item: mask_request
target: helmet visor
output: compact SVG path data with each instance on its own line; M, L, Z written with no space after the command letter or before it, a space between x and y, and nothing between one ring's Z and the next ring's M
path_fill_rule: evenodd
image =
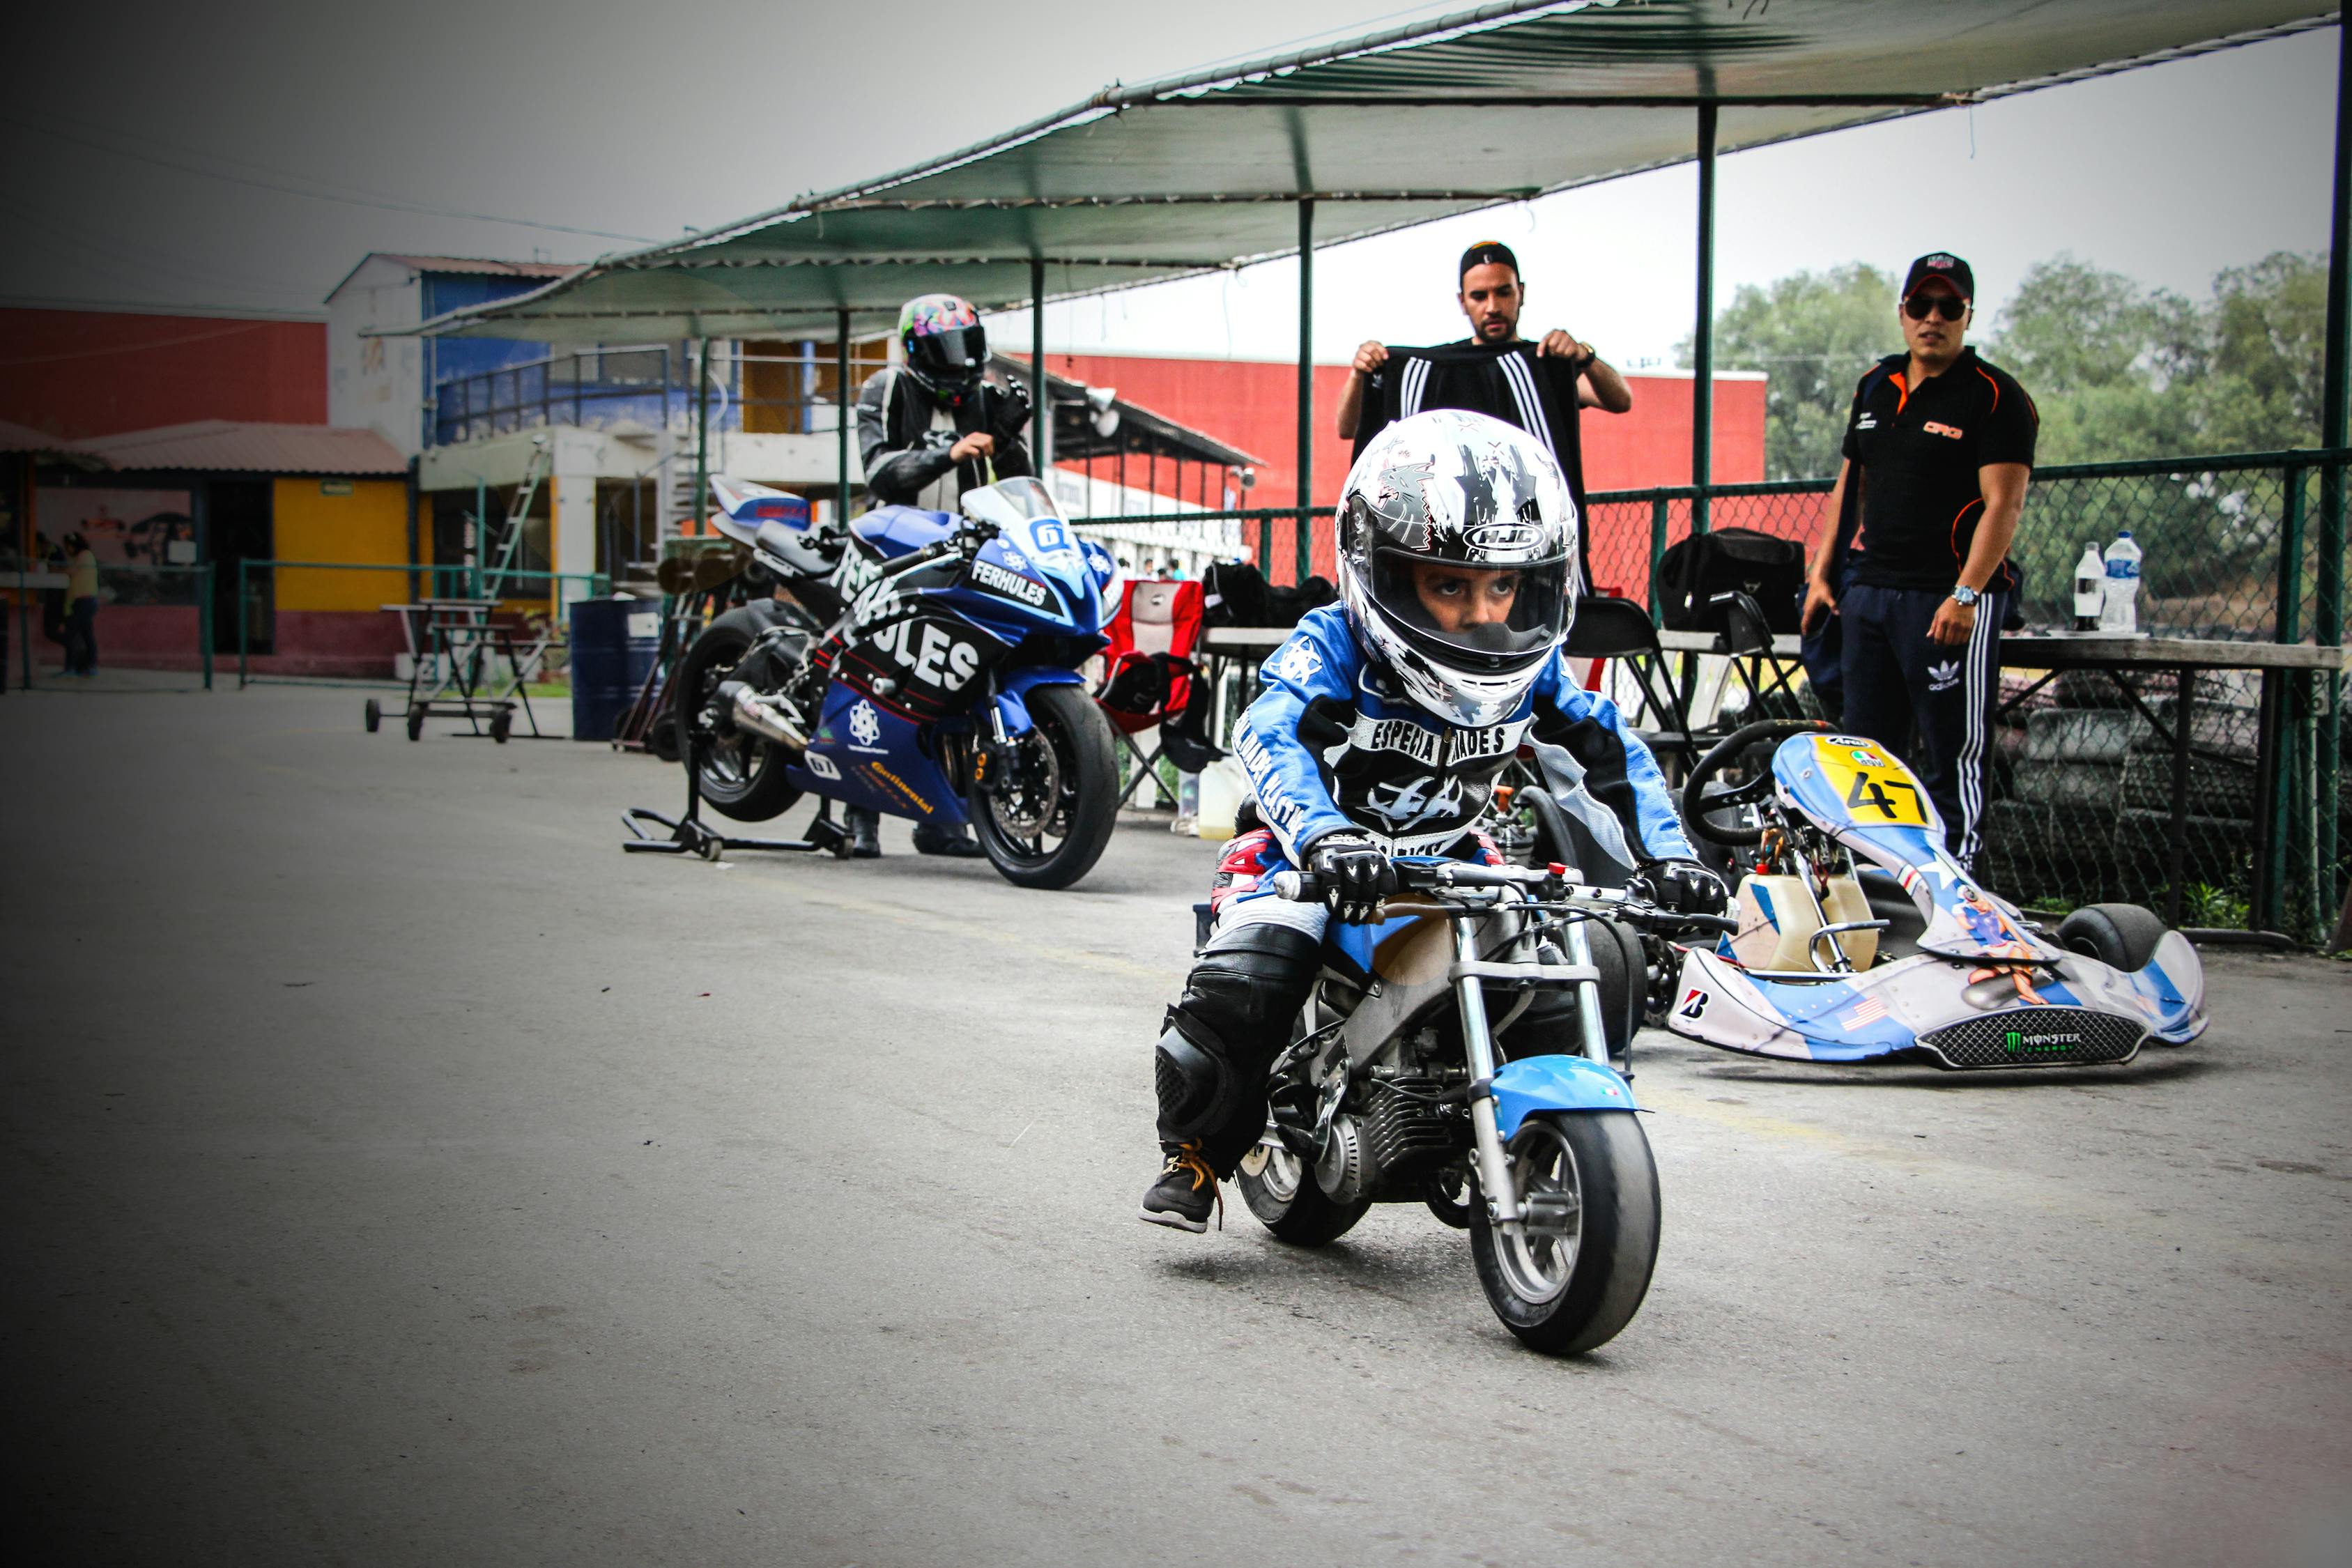
M985 363L988 353L984 327L973 325L914 336L909 345L909 355L919 369L943 379L957 380L978 374Z
M1399 549L1374 551L1370 583L1375 599L1401 631L1428 652L1465 668L1496 671L1517 668L1548 651L1562 638L1567 624L1570 564L1565 555L1504 568L1459 563Z

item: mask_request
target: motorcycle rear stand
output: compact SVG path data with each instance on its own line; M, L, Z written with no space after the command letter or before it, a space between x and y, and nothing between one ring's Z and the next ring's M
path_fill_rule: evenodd
M832 801L820 796L818 812L804 838L790 839L730 837L717 831L700 818L699 751L687 759L688 799L684 814L676 819L647 807L629 807L621 815L624 826L632 837L620 845L625 852L672 855L694 855L716 862L727 851L746 850L787 853L829 853L839 858L846 858L850 848L849 834L831 818ZM669 830L668 838L656 837L639 825L649 821Z

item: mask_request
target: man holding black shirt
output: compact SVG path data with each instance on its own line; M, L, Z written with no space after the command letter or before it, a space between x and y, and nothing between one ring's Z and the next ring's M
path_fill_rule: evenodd
M1591 345L1559 329L1534 342L1521 339L1517 330L1526 294L1514 252L1498 241L1483 241L1470 247L1460 258L1458 301L1473 330L1468 340L1431 348L1391 348L1375 339L1360 345L1336 416L1338 435L1353 440L1358 456L1388 423L1428 409L1456 408L1485 414L1528 431L1544 443L1563 470L1580 517L1585 508L1578 415L1586 406L1621 415L1632 408L1632 395L1622 375L1600 358ZM1591 588L1591 573L1581 570L1581 583ZM1591 530L1579 529L1580 548Z
M1979 850L1990 736L1999 689L1999 636L2020 582L2007 554L2018 524L2038 434L2038 413L2019 383L1964 345L1973 305L1973 272L1959 258L1937 251L1911 264L1897 310L1908 350L1878 362L1858 384L1828 515L1832 524L1812 555L1802 619L1810 634L1831 614L1841 621L1843 729L1906 752L1944 819L1950 853L1965 867Z

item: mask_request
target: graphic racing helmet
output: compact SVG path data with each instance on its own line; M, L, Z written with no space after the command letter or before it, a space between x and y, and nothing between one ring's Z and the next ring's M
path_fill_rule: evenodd
M938 400L950 407L959 405L977 389L988 359L986 335L978 310L965 300L948 294L929 294L912 299L902 307L898 331L908 373Z
M1409 699L1445 722L1476 727L1498 723L1511 715L1565 638L1576 607L1579 519L1563 473L1538 439L1486 415L1435 409L1391 424L1373 439L1349 475L1339 509L1339 596L1366 654L1393 673Z

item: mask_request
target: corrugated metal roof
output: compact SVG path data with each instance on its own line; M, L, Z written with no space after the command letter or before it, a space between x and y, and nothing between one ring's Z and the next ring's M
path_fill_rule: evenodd
M417 271L470 275L494 275L544 279L558 279L579 269L580 264L411 255L390 253L372 253L403 264Z
M78 449L102 457L119 468L232 471L299 475L404 476L408 464L375 430L273 423L210 420L90 438L75 444Z
M0 451L16 453L60 454L78 454L81 449L79 443L26 426L0 419Z
M452 312L423 327L425 333L564 342L779 335L827 330L844 309L863 321L891 318L910 294L949 289L989 310L1029 301L1032 261L1045 261L1048 300L1122 289L1296 252L1300 198L1314 197L1317 247L1694 159L1698 107L1717 110L1717 147L1726 153L1895 116L1972 102L2326 23L2319 0L1645 0L1508 1L1311 51L1133 88L1114 86L1058 114L877 180L818 195L690 238L605 258L528 294Z

